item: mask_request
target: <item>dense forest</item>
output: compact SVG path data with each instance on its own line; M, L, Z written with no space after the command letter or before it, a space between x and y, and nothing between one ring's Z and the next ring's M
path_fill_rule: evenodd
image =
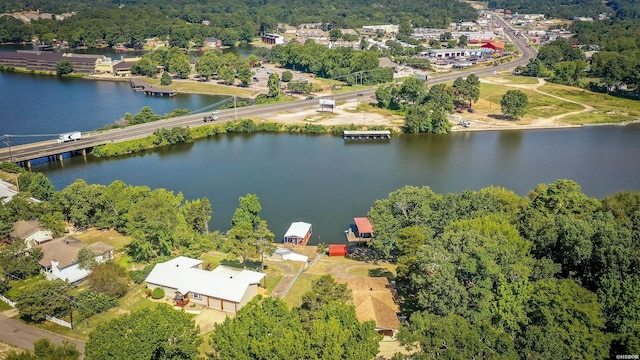
M377 257L397 262L397 282L402 311L409 319L408 326L401 330L400 341L418 350L411 358L486 359L490 358L527 359L601 359L640 352L640 244L640 193L631 191L617 193L600 200L586 196L576 182L561 180L551 184L541 184L531 191L528 197L521 197L510 191L493 187L456 194L438 195L427 187L408 186L375 203L369 213L377 235L370 244Z
M373 261L389 261L397 265L396 285L402 314L409 319L398 335L400 342L415 351L409 358L487 359L492 358L525 359L602 359L640 352L640 191L622 191L599 200L585 195L578 184L568 179L539 185L525 197L503 188L492 187L455 194L437 194L427 187L408 186L390 193L389 197L375 202L367 214L377 232L365 253ZM196 256L214 248L246 261L271 247L274 236L259 215L262 208L256 195L241 197L227 233L209 232L207 225L213 211L208 199L185 200L181 194L116 182L107 186L88 184L80 179L57 193L43 174L24 173L19 177L21 194L6 203L0 202L0 228L5 238L16 220L38 219L60 237L67 223L78 229L115 229L133 239L124 249L139 270L126 270L116 263L94 265L86 294L76 296L90 315L112 308L127 290L127 275L137 283L142 282L153 263L178 255ZM305 295L302 308L287 310L280 302L256 301L214 332L214 346L229 359L242 352L242 358L256 358L257 345L262 358L276 358L283 347L259 339L268 335L269 324L282 324L282 344L299 339L297 332L309 325L304 316L336 322L335 311L345 312L341 325L359 333L360 325L353 320L353 310L339 306L350 298L345 294L335 294L330 307L318 306L315 297L331 297L338 288L328 278L316 293ZM73 291L63 282L37 281L16 293L9 280L29 278L39 272L37 248L25 251L24 242L17 241L0 251L0 265L5 281L0 282L0 291L17 299L24 320L40 322L44 311L63 315L68 307L47 303L48 295ZM250 346L236 336L250 328L256 314L265 314ZM298 344L322 351L311 337ZM32 193L47 201L36 203L27 200ZM105 347L113 341L96 333ZM359 358L350 352L336 358ZM376 338L366 329L368 344ZM324 330L313 327L302 332ZM335 342L334 351L344 347ZM232 348L222 346L227 343L237 344Z
M58 14L75 11L75 15L61 21L41 20L26 24L10 17L0 17L0 42L19 41L31 41L31 34L38 37L50 33L55 34L55 38L65 40L74 45L85 43L90 46L103 41L110 45L121 43L139 44L142 39L152 37L167 37L174 41L176 37L186 37L198 43L205 37L215 35L228 44L238 41L249 41L257 34L275 31L278 23L286 23L294 26L303 23L324 23L326 29L353 28L368 24L380 24L410 22L416 26L431 27L443 27L456 20L471 20L477 17L475 10L463 2L453 2L404 0L385 3L370 0L350 1L345 0L331 1L278 0L274 1L235 0L193 2L189 1L124 1L118 6L108 1L81 1L61 3L50 1L7 2L3 10L7 12L26 10L36 10ZM209 26L201 25L204 20L209 21Z

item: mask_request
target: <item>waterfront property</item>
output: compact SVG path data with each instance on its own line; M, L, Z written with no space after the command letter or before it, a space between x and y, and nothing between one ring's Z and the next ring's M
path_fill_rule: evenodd
M306 245L311 236L312 232L312 225L308 223L302 222L293 222L290 226L283 238L283 242L286 244L297 245Z
M353 243L368 242L373 236L373 227L368 218L364 217L358 217L354 219L354 223L345 233L348 242Z
M99 62L106 60L106 56L101 55L79 54L26 50L19 50L16 52L0 52L0 65L24 68L28 70L41 71L48 71L55 72L57 64L62 61L68 61L72 66L74 72L79 73L86 73L90 74L95 72L96 66Z
M177 306L183 307L191 302L227 312L235 313L257 295L259 282L264 278L265 274L247 270L237 269L221 265L210 271L202 269L202 260L181 256L165 262L157 264L145 280L149 289L162 288L167 296L171 297Z

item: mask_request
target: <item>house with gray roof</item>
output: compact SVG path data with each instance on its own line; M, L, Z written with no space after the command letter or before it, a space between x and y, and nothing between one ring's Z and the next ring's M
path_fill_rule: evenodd
M91 245L87 245L71 235L44 243L39 246L42 250L43 256L39 262L49 280L61 279L73 284L78 283L85 279L91 273L90 269L81 269L76 258L81 249L88 247L94 250L96 254L95 260L99 263L105 261L113 259L114 252L114 248L102 242L97 242Z
M145 280L149 289L162 288L167 296L172 297L177 306L184 306L190 302L198 304L227 312L235 313L239 310L258 294L258 287L265 274L257 272L220 265L212 271L202 269L202 260L181 256L165 262L157 264Z

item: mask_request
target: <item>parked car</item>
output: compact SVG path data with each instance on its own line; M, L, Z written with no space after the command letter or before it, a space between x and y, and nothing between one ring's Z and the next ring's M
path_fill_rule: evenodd
M362 93L358 93L357 96L363 96L363 94Z
M466 110L470 113L475 113L475 110L471 108L469 108Z
M314 99L314 96L308 96L307 95L306 100L310 100Z
M463 109L459 108L457 108L456 111L458 113L462 113L465 111Z

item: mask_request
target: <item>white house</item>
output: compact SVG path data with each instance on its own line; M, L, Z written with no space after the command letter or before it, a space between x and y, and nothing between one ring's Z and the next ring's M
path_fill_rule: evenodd
M250 301L258 292L258 285L266 274L247 270L237 269L225 266L219 266L212 271L202 270L202 260L181 256L165 262L157 264L145 280L149 289L162 288L167 296L172 297L178 306L184 306L190 302L196 303L227 312L235 313Z
M64 280L70 283L76 283L85 279L90 273L90 269L80 269L77 260L77 256L80 250L87 247L87 245L72 236L65 236L67 237L52 240L40 245L43 255L42 259L39 262L46 274L47 279L51 280L58 279ZM97 242L88 246L94 250L97 255L95 259L98 263L109 260L113 258L114 248L102 242Z

